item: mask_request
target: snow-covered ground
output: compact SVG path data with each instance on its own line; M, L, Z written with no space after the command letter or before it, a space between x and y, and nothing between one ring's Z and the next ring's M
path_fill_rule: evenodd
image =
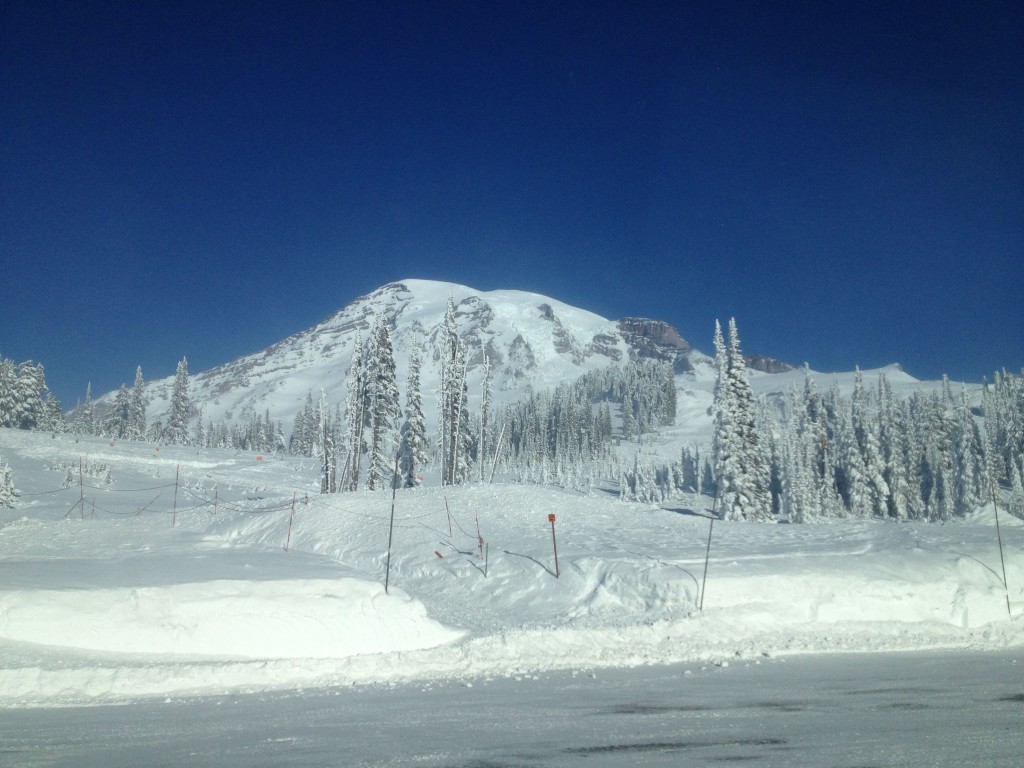
M1005 515L1000 516L1008 590L1004 588L992 508L983 509L971 520L943 525L842 521L810 526L715 523L702 612L699 608L709 527L703 498L671 510L620 501L612 495L497 483L398 492L389 566L390 493L321 494L314 460L56 436L0 430L0 452L23 495L18 509L0 511L0 707L114 702L147 696L186 696L374 682L464 680L684 661L715 664L811 652L1024 647L1024 525ZM550 514L556 515L557 568ZM77 485L80 462L86 487Z

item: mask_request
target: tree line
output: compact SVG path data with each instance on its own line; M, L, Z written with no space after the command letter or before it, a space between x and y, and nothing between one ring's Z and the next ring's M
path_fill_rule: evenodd
M79 434L313 456L321 461L321 489L324 493L420 485L425 468L436 469L444 486L488 479L495 470L522 482L558 484L586 490L599 483L616 484L622 498L658 503L696 493L712 498L717 516L731 520L804 522L833 517L940 521L965 516L1003 487L1024 500L1024 388L1022 377L1000 371L984 386L980 403L973 403L964 388L955 393L947 378L940 391L897 394L884 374L870 386L857 369L851 395L841 397L837 383L821 393L809 371L802 386L777 396L756 398L751 390L734 319L729 321L727 336L716 321L714 340L713 440L710 446L685 446L671 462L623 456L621 441L640 441L676 419L676 385L671 365L648 360L593 371L548 391L531 391L518 401L493 410L489 361L484 357L477 408L470 412L467 356L457 328L454 303L450 299L435 351L440 379L436 435L428 435L421 393L422 353L413 349L401 402L389 325L383 315L374 318L365 341L357 334L343 406L308 394L289 438L267 410L242 422L208 421L190 400L187 359L178 363L166 425L146 420L145 382L139 367L132 388L121 385L110 407L96 417L89 389L71 417L70 429ZM59 404L46 387L42 365L0 360L0 425L16 428L59 431L66 428Z

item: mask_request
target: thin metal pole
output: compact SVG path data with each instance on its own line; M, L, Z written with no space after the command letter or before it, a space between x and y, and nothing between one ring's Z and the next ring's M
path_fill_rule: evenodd
M551 524L552 535L554 555L554 559L556 570L555 575L557 580L560 575L557 550L557 544L555 534L555 520L556 518L554 514L549 514L548 518Z
M1002 569L1002 577L1004 588L1008 615L1012 620L1012 615L1009 597L1008 585L1005 568L1005 563L1002 544L998 510L998 505L996 499L995 487L994 480L990 479L990 490L994 509L998 544Z
M284 549L287 553L289 549L291 532L292 534L293 521L295 510L295 503L297 492L293 492L293 497L290 514L286 542Z
M176 464L176 475L174 497L173 503L172 520L172 527L174 527L176 523L176 505L178 492L178 488L180 469L180 464Z
M397 489L397 485L393 480L393 492L390 518L388 544L386 568L385 593L388 594L389 590L390 567L393 536L393 529ZM397 477L398 469L398 457L396 454L395 469L394 473Z
M708 570L710 548L712 539L713 525L716 514L718 496L717 487L713 504L712 511L710 518L708 538L707 542L704 568L701 587L701 591L699 603L699 612L703 610L704 597L706 586L706 578Z

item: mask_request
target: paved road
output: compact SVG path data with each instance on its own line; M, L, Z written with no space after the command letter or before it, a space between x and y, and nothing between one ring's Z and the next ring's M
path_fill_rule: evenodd
M539 678L376 688L360 688L138 702L116 706L0 711L0 765L105 768L152 766L215 766L223 768L270 766L439 766L489 768L540 766L700 766L735 763L747 766L804 766L846 768L873 766L956 766L1020 768L1024 754L1024 650L992 653L960 652L805 657L733 661L726 667L693 665L551 674Z

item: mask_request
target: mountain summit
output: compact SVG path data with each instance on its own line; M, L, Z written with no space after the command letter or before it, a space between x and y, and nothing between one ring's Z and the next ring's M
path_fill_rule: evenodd
M614 321L539 294L513 290L480 291L455 283L410 279L388 284L356 299L320 323L255 353L191 376L191 401L203 408L203 419L232 421L269 410L273 418L288 423L303 406L307 393L324 390L330 403L342 403L356 334L366 338L375 314L384 315L390 327L401 388L404 383L410 351L418 346L423 353L423 394L428 416L432 416L437 384L437 343L449 297L454 302L459 333L466 350L471 398L478 390L485 356L490 364L495 401L516 399L530 389L549 388L594 369L646 358L671 363L678 372L692 369L691 359L704 359L667 323L637 317ZM149 383L149 418L161 418L168 410L173 378Z

